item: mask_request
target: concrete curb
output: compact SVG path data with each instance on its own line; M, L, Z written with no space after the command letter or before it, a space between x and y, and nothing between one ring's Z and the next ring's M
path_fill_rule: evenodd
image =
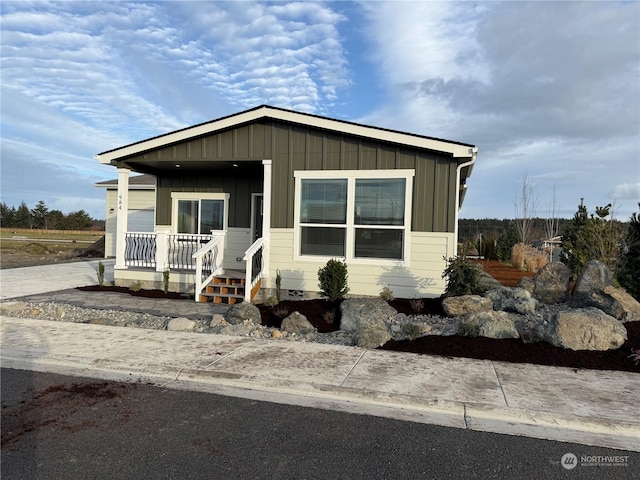
M407 421L502 434L522 436L640 452L640 431L637 424L622 424L605 419L586 418L575 415L561 415L544 412L476 403L448 401L426 401L418 396L315 384L310 382L271 380L252 376L194 369L156 366L152 369L136 369L121 362L101 360L99 366L92 362L78 364L78 358L59 355L48 358L25 358L17 351L3 349L0 359L3 367L94 378L113 381L144 382L165 388L204 392L263 401L384 417Z

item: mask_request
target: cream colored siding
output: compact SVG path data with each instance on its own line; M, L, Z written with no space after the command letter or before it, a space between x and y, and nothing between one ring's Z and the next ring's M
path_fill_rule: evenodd
M116 234L117 214L117 189L107 189L106 196L105 247L105 257L115 257L116 253ZM148 210L153 212L155 207L155 190L151 189L138 189L140 190L129 189L129 210Z
M361 263L347 264L349 275L348 283L350 288L350 294L357 295L378 296L383 287L387 286L393 291L395 296L401 298L424 297L435 297L443 294L445 285L442 275L445 265L444 257L449 258L453 253L454 235L449 233L410 232L411 260L407 265L373 265ZM285 292L289 290L302 290L308 292L318 292L317 271L327 263L322 262L294 260L294 229L271 229L271 250L269 278L264 282L266 288L275 288L276 269L280 271L282 278L282 288Z

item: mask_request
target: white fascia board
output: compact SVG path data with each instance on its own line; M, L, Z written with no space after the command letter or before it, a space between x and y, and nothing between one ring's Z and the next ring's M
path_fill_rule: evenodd
M451 154L454 158L471 156L472 146L462 145L437 139L433 139L424 137L331 119L263 106L218 120L190 127L106 152L94 156L101 164L110 164L115 160L186 140L236 126L263 118L269 118L301 124L322 129L410 146L438 151Z

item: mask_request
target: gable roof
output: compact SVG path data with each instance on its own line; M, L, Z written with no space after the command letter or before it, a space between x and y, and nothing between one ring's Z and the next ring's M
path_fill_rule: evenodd
M141 174L143 175L129 176L129 189L155 189L156 185L156 176L147 174ZM117 188L118 183L118 179L113 179L95 183L95 187Z
M341 120L264 105L261 105L245 111L147 139L100 153L95 158L102 164L114 164L119 159L142 153L157 148L235 127L255 121L266 119L272 119L332 131L419 148L438 151L450 154L455 158L471 157L474 145L365 125L347 121Z

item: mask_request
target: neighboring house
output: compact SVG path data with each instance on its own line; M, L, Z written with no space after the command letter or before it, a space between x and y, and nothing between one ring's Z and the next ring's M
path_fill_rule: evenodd
M156 181L153 175L144 174L130 177L129 182L128 205L128 230L132 232L155 232L155 185ZM116 257L116 251L117 197L118 181L115 179L96 183L95 186L99 188L105 188L106 194L105 249L105 258Z
M281 276L283 297L312 295L318 291L318 270L331 258L344 259L348 265L350 294L376 296L387 285L397 297L438 296L443 293L445 259L457 254L458 214L478 151L473 145L363 125L267 106L260 107L100 153L97 161L118 167L118 210L129 211L131 171L155 175L156 179L155 233L133 233L126 214L117 216L115 281L120 285L162 285L163 273L168 269L173 290L195 291L197 299L233 303L238 296L250 300L260 289L267 294L273 292L277 271Z

